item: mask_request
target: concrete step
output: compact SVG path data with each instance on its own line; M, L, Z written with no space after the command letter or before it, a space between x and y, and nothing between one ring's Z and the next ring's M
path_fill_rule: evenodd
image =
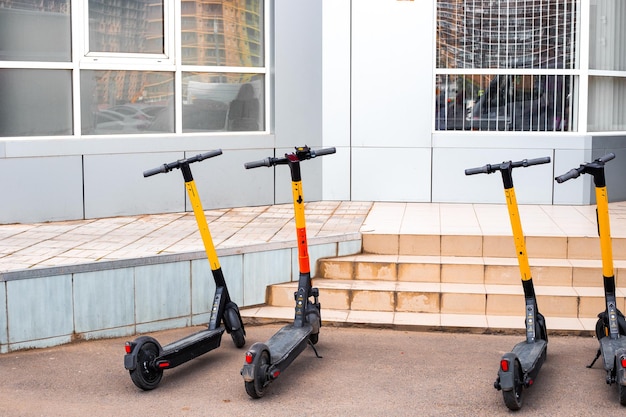
M351 310L381 312L427 313L493 316L523 316L524 306L522 284L507 285L444 283L355 280L314 279L314 286L320 290L320 301L324 308L336 310ZM539 311L546 316L566 318L595 318L600 311L604 310L604 298L603 289L598 287L546 286L535 286ZM297 282L271 285L268 290L267 305L278 307L293 307ZM623 312L626 299L626 291L617 289L617 306Z
M508 332L520 334L524 332L524 318L523 314L511 316L491 315L398 312L330 309L322 305L322 334L324 326L365 326L388 327L402 329L452 331L458 330L474 332ZM240 310L245 322L258 323L291 323L294 318L294 307L263 306L249 307ZM546 322L549 334L593 335L597 318L575 318L546 316Z
M402 234L362 233L363 253L398 255L414 255L508 257L515 254L514 239L509 235L478 235ZM586 259L601 259L599 240L598 236L550 236L526 236L527 253L530 258ZM613 256L614 260L626 260L626 238L612 238Z
M321 278L347 280L365 280L415 282L455 283L495 285L516 285L520 283L520 272L517 258L458 256L428 256L359 254L343 257L320 259L317 268L317 276ZM529 258L534 286L597 287L603 287L601 260L541 258ZM626 261L614 261L614 273L618 287L626 287Z

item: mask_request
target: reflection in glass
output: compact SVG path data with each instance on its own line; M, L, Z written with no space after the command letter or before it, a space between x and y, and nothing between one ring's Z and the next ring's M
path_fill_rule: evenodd
M174 109L173 104L174 82L173 73L167 72L141 71L96 71L86 70L81 72L81 108L82 134L119 134L142 133L172 133L174 129Z
M507 74L503 75L439 75L437 82L436 111L436 130L523 131L568 131L572 129L570 94L574 76L556 75Z
M72 102L71 71L67 70L11 69L0 69L0 91L2 95L0 102L0 136L37 136L72 135Z
M607 70L626 71L626 31L623 26L626 21L626 2L623 0L591 0L590 11L590 69Z
M208 73L189 73L183 73L183 132L208 131L255 131L264 130L264 76L256 74Z
M188 65L233 66L256 67L263 66L263 0L220 0L212 1L193 0L181 2L181 27L182 63Z
M163 0L89 0L88 4L89 12L89 52L131 53L164 54L164 19Z
M452 0L437 0L437 68L510 68L515 67L546 68L545 63L558 62L557 68L574 68L575 38L577 32L577 23L576 19L579 0L513 0L503 1L481 0L464 1Z
M2 0L0 4L0 60L11 61L36 61L69 62L71 58L70 13L69 0L49 0L45 1L33 0Z
M604 131L626 131L626 78L612 77L590 77L589 82L588 130L593 132Z

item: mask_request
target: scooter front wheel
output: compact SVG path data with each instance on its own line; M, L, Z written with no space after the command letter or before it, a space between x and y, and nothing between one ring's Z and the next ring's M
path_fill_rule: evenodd
M522 405L523 384L523 380L521 366L516 360L514 367L513 384L513 389L509 391L503 391L503 396L505 404L509 409L515 411L521 409Z
M154 366L153 363L155 358L159 356L161 348L157 343L149 340L141 343L137 348L137 366L133 369L129 371L131 379L136 386L144 390L151 390L157 387L162 378L163 370Z
M236 347L239 348L243 347L245 344L245 336L243 328L241 328L231 332L231 337Z
M249 396L256 399L260 398L265 394L266 388L269 383L267 373L271 361L269 351L264 349L254 358L254 381L245 381L245 389Z

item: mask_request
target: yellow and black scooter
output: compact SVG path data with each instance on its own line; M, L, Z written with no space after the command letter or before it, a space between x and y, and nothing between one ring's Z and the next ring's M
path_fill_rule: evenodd
M502 390L505 404L510 410L519 410L522 406L522 399L523 389L531 386L547 356L548 337L544 316L539 312L526 249L512 178L512 168L525 167L551 162L549 157L540 158L515 162L507 162L464 170L466 175L470 175L483 173L490 174L497 171L501 172L505 193L505 197L510 219L523 287L525 302L525 316L526 340L515 345L511 352L506 353L502 356L498 373L494 386L498 390Z
M224 331L228 332L237 348L243 347L245 343L245 332L238 306L230 298L218 258L191 171L190 164L223 154L221 150L217 150L169 163L144 172L144 177L170 172L174 169L181 169L183 176L188 196L192 206L199 229L216 286L209 322L206 329L199 331L184 338L162 347L157 340L149 336L141 336L131 342L126 342L125 346L126 354L124 358L124 366L130 373L131 378L135 385L144 390L151 390L157 387L162 378L163 371L177 366L219 347Z
M626 320L616 305L616 288L613 265L612 246L610 232L608 197L604 167L606 163L615 158L615 153L609 153L589 163L583 164L554 179L560 184L570 179L576 178L581 174L591 174L594 180L597 209L597 223L601 250L603 283L605 295L605 310L598 314L598 320L596 324L596 333L600 346L594 359L588 368L592 367L601 354L606 372L606 384L617 383L618 389L620 404L626 407Z
M269 384L278 377L309 344L318 356L314 346L318 341L321 324L320 305L318 300L319 292L317 288L312 288L305 220L304 204L300 167L300 162L324 155L335 153L335 148L329 148L313 150L305 146L296 148L296 152L287 154L282 158L269 157L263 160L246 163L245 168L270 167L278 165L288 165L291 172L292 187L299 265L299 271L298 290L294 293L295 303L295 315L293 323L283 327L265 343L257 342L246 352L244 365L241 371L246 391L251 398L262 398Z

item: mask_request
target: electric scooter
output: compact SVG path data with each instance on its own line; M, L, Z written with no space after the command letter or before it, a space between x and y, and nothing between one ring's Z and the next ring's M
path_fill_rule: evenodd
M162 378L163 371L177 366L219 347L224 331L228 332L237 348L243 347L245 343L245 331L238 307L230 298L199 196L190 168L190 164L223 154L220 149L170 163L143 172L144 177L170 172L174 169L181 169L186 188L199 229L216 286L209 322L207 328L167 345L162 347L157 340L149 336L141 336L131 342L126 342L125 347L124 366L130 373L131 378L135 385L144 390L151 390L157 387Z
M626 407L626 320L616 304L616 289L613 265L607 190L604 167L606 163L615 158L615 153L609 153L589 163L583 164L554 179L560 184L570 179L577 178L581 174L589 174L593 176L595 188L597 211L597 219L602 261L602 269L605 298L605 310L598 314L598 320L596 324L596 335L600 345L596 355L591 364L586 367L591 368L602 354L604 368L606 372L606 383L610 385L616 382L618 389L620 404Z
M258 342L252 345L245 355L245 362L241 371L244 381L246 391L251 398L260 398L264 395L268 385L278 377L309 344L313 349L317 357L320 357L314 346L318 341L321 324L319 293L318 288L312 288L304 211L304 203L300 167L300 162L320 156L336 153L336 148L313 150L306 146L295 148L296 152L287 154L282 158L269 157L263 160L246 163L244 168L271 167L278 165L288 165L291 171L292 189L298 250L299 270L298 290L294 293L295 301L295 315L293 323L284 326L265 343Z
M490 174L497 171L501 172L505 193L505 197L508 209L520 271L525 301L525 324L526 340L515 345L511 352L506 353L501 357L497 380L493 383L495 388L502 391L505 405L511 410L518 410L522 407L523 399L523 389L531 387L547 356L548 337L544 316L539 312L526 249L512 177L512 168L525 167L551 162L549 157L540 158L515 162L511 161L464 170L466 175L470 175L483 173Z

